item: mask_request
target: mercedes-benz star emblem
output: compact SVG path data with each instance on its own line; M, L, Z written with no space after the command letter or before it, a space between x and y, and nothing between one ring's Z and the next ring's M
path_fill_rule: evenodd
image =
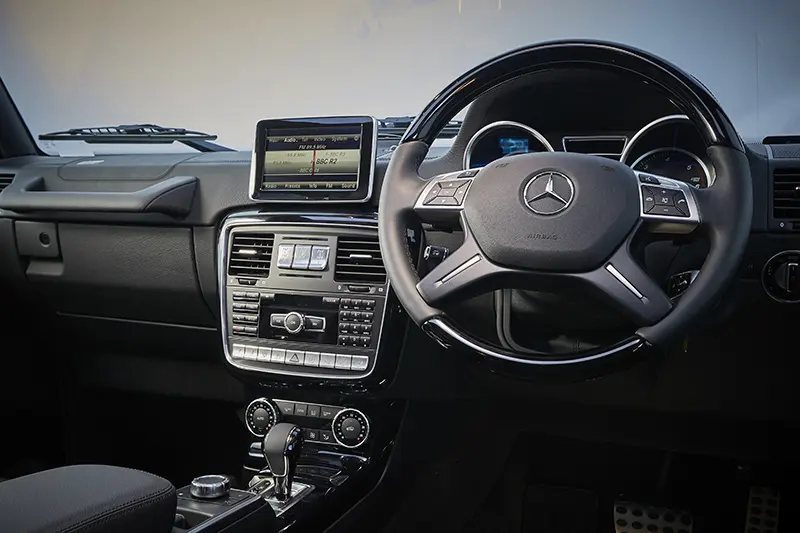
M556 214L566 209L572 202L574 195L574 187L572 182L566 175L553 171L548 171L537 174L529 180L524 189L523 194L525 205L535 213L547 216Z

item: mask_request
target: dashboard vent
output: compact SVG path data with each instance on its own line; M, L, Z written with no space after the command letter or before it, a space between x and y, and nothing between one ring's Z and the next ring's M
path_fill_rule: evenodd
M774 170L773 179L773 194L772 198L773 206L773 217L776 219L800 220L800 168L779 168Z
M0 174L0 192L1 192L10 185L14 178L14 174Z
M386 273L377 237L338 237L334 279L338 282L355 283L386 284Z
M242 232L233 234L228 271L229 275L239 276L268 277L275 238L274 234L257 232Z

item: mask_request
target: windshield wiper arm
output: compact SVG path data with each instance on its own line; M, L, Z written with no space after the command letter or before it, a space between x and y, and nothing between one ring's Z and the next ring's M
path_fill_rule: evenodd
M128 125L77 128L47 133L38 135L40 140L59 141L83 141L90 144L166 144L178 142L202 152L234 151L233 149L211 142L217 139L216 135L180 128L174 128L164 127L153 124L134 124Z

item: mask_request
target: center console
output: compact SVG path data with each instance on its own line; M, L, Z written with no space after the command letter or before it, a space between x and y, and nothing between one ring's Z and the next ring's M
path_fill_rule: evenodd
M372 199L374 173L376 124L370 117L337 117L329 118L265 120L258 123L251 175L250 199L271 204L269 210L257 207L224 218L218 241L217 260L223 352L229 371L245 383L249 400L240 417L251 438L247 449L242 450L242 472L235 489L258 495L272 507L282 530L302 521L308 529L323 530L378 482L390 453L404 407L398 402L376 399L375 394L392 381L407 321L389 286L378 240L377 216L372 207L352 207L343 213L332 205L366 203ZM275 209L276 202L298 203L293 210ZM416 252L414 238L409 239L410 250Z

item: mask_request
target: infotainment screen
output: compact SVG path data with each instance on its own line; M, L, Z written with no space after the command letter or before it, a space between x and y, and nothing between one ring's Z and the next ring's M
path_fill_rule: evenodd
M251 175L251 198L260 201L275 201L298 202L307 201L366 202L371 196L376 143L376 121L373 117L359 116L355 117L330 117L262 120L258 123Z

